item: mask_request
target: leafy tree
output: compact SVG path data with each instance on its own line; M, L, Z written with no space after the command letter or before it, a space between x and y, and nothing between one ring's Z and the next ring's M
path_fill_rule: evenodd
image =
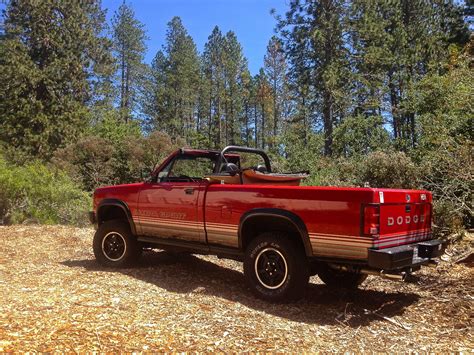
M474 92L474 75L472 69L473 58L472 49L474 44L472 40L465 48L463 52L452 55L448 67L448 71L443 75L433 73L424 77L414 88L415 93L411 94L410 108L417 113L417 133L420 138L418 146L412 153L422 172L422 185L434 193L436 223L440 226L456 229L463 225L472 225L473 212L472 197L474 170L473 172L472 151L474 107L472 100Z
M0 40L0 80L2 84L0 88L0 139L26 154L48 159L55 149L76 138L87 126L90 115L86 105L92 104L97 97L95 90L100 84L100 77L110 71L111 58L108 51L109 42L101 35L104 25L104 14L97 1L79 2L67 2L56 0L41 2L30 0L9 1L4 12L4 33Z
M339 125L335 128L334 135L334 150L337 155L346 157L366 155L379 149L389 150L391 146L389 132L383 128L383 118L380 116L366 115L362 115L355 116L351 116L347 118Z
M134 10L128 5L124 1L113 16L112 23L112 37L114 54L117 62L118 76L119 76L117 84L119 95L118 99L123 118L126 122L129 120L138 100L139 89L143 79L144 71L143 57L146 50L145 42L147 38L143 24L135 18Z

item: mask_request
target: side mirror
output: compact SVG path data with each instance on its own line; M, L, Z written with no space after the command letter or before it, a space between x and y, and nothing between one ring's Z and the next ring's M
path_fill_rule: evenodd
M146 182L151 182L152 178L153 169L142 169L140 172L140 177L141 181Z

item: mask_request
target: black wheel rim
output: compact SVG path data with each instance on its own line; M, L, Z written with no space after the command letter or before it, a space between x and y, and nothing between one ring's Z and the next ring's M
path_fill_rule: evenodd
M258 280L266 289L276 289L282 286L286 281L288 274L288 266L285 258L281 252L274 248L264 248L257 256L255 260L255 272Z
M108 259L112 261L117 261L121 259L124 255L126 251L126 243L124 237L120 234L116 232L110 232L103 238L102 245L102 249L104 256Z

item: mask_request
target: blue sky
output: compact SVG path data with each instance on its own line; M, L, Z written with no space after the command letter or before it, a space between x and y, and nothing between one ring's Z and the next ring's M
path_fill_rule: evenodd
M149 39L147 43L148 49L145 59L147 63L151 61L164 42L166 31L166 26L173 16L179 16L201 52L214 26L218 25L223 33L233 30L241 44L249 63L251 73L255 75L263 64L263 59L268 41L273 34L276 22L270 11L273 7L279 14L283 14L287 9L288 0L127 0L127 4L132 6L138 20L145 24ZM107 9L107 17L109 21L123 0L102 0L102 7Z

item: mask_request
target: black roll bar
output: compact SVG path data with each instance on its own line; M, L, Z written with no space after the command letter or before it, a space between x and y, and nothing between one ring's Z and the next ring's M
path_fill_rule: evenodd
M260 155L263 159L265 163L267 172L271 174L271 166L270 161L266 152L260 149L252 148L248 147L234 146L227 146L220 152L214 171L215 175L219 173L223 162L226 162L225 153L234 152L241 152L252 153Z

